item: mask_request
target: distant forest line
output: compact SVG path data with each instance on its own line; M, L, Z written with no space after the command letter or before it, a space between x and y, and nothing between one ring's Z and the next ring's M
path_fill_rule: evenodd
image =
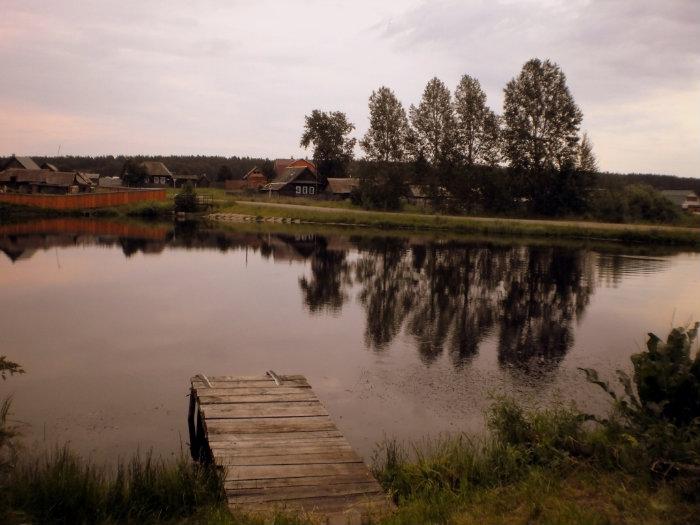
M104 156L37 156L31 157L40 165L45 162L56 165L61 170L99 173L103 176L120 176L125 162L130 159L141 161L149 160L163 162L172 172L180 174L205 174L213 181L223 182L228 179L240 179L254 167L258 167L264 171L269 179L273 177L273 160L265 158L246 157L204 156L195 155L189 156L174 155L164 156L143 156L108 155ZM633 173L623 174L604 172L598 174L599 182L602 186L624 184L648 184L659 190L690 189L700 193L700 178L684 177L669 175L642 173ZM360 160L352 160L348 171L350 176L355 175L366 161ZM0 165L10 157L0 157ZM219 176L225 173L222 167L227 168L225 177Z

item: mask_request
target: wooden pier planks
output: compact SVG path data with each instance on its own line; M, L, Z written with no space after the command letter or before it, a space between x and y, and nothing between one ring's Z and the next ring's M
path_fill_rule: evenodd
M373 509L381 511L390 506L381 488L361 459L338 430L305 378L299 375L281 376L273 374L267 376L244 377L226 376L211 377L195 376L191 382L193 397L198 407L198 422L215 464L226 469L225 487L230 507L241 512L266 512L281 509L306 511L330 517L365 514Z

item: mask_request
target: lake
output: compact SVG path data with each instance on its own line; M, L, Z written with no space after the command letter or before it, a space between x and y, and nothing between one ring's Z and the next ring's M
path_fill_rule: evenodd
M578 367L592 367L611 380L617 368L629 369L629 356L643 347L649 330L665 336L670 328L698 319L700 312L700 255L671 248L425 235L268 225L242 225L225 229L188 223L173 226L70 219L0 226L0 354L20 363L28 373L0 382L0 396L12 394L14 419L20 421L25 443L38 450L66 443L79 452L107 463L140 450L167 456L186 450L189 377L196 375L259 375L271 369L280 374L305 374L340 429L356 449L368 460L376 443L388 437L414 441L444 432L482 432L490 396L508 394L535 406L575 400L582 409L602 412L608 404L598 391L584 381Z

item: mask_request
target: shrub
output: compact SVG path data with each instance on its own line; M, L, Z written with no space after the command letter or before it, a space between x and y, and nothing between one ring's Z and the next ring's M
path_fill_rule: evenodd
M197 211L197 195L191 183L187 182L183 187L181 192L176 195L174 200L175 204L175 212L181 212L192 213Z

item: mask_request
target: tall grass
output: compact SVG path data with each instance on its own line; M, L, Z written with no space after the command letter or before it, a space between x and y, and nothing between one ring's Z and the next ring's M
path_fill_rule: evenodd
M192 463L184 458L172 463L154 459L150 456L142 457L137 456L128 462L120 462L114 470L98 466L78 456L64 447L38 459L18 461L14 468L4 473L0 481L0 517L9 522L101 523L106 522L153 522L182 518L193 515L208 507L219 507L224 500L221 474L209 466Z

